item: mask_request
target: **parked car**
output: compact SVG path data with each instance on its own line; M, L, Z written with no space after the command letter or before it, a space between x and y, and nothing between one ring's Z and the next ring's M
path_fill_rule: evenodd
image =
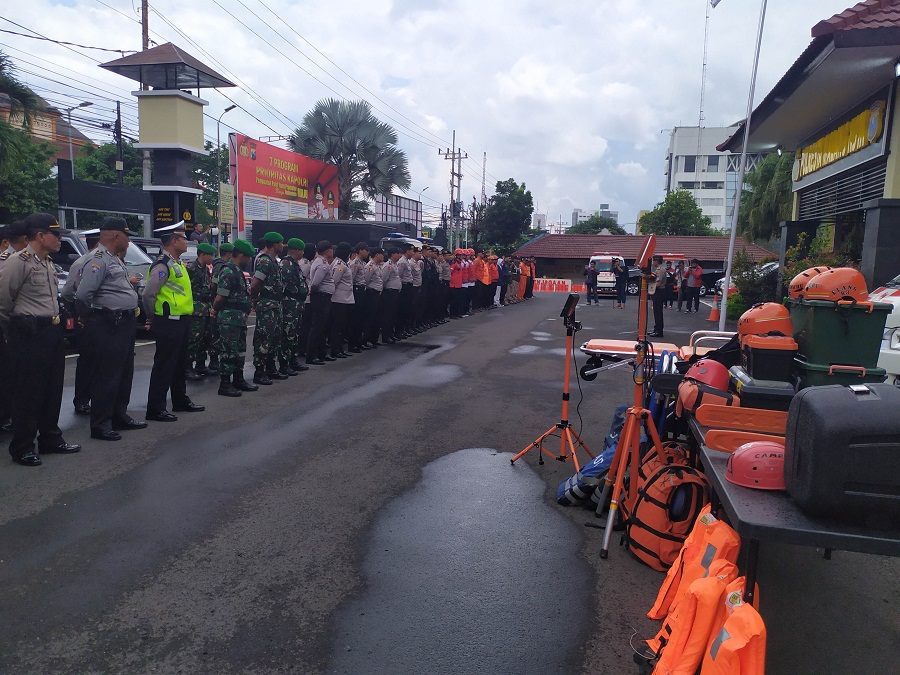
M131 242L141 248L147 256L154 260L162 253L162 245L159 239L155 238L132 237ZM187 245L187 250L181 255L181 260L186 263L196 260L197 256L197 242L188 240Z
M707 270L705 268L701 278L700 297L708 295L713 292L714 287L719 289L717 292L721 293L721 285L716 286L719 282L724 280L724 270L719 269ZM634 296L638 295L640 291L640 283L641 273L639 267L629 267L629 275L627 289L627 293Z
M893 309L887 318L877 365L887 371L887 382L895 385L900 386L900 274L883 286L870 293L869 300L873 302L888 303L893 305Z
M772 275L774 284L774 276L777 275L780 265L778 261L774 261L757 266L755 272L760 279ZM723 276L715 282L715 292L716 296L720 296L723 294L724 286L724 269L722 272Z

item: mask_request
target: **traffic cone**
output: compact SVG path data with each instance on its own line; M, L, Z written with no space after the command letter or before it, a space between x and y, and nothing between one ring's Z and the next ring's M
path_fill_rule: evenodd
M716 295L707 321L717 322L720 320L720 316L719 299Z

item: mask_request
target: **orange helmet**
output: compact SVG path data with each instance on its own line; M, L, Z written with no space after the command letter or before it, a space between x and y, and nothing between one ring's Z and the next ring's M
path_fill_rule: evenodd
M454 255L462 255L464 252L464 250L460 248L456 248L454 251Z
M868 299L868 292L864 277L857 269L843 267L828 270L814 277L807 283L804 294L806 300L824 300L829 301L852 300L863 302Z
M720 362L710 359L700 359L691 366L684 375L684 379L691 379L695 381L703 383L720 390L728 390L729 374L727 368Z
M768 490L785 490L784 469L784 444L772 441L754 441L740 446L728 458L726 469L726 478L729 482L743 487Z
M819 266L810 268L796 275L789 285L789 297L795 299L802 299L807 284L811 279L819 274L833 268L826 266Z
M738 332L741 342L746 335L767 335L773 333L778 333L785 336L790 336L793 332L793 325L789 310L781 304L770 302L766 303L758 303L742 314L738 322Z

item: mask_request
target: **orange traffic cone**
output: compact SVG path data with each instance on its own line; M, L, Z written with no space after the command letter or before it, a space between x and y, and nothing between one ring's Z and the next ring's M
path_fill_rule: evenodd
M720 316L719 299L716 295L707 321L717 322L720 320Z

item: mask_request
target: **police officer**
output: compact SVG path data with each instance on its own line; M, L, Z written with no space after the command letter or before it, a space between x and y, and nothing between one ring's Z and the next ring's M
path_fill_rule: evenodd
M324 365L325 361L335 361L336 359L325 352L325 337L329 322L329 315L331 307L331 298L335 289L334 279L331 270L331 265L334 255L333 245L327 240L322 240L316 245L317 254L311 265L309 281L310 301L308 308L310 315L310 329L306 353L306 364L311 365Z
M416 334L422 332L426 329L422 323L423 319L423 304L424 298L423 275L424 262L423 259L423 253L419 251L414 251L410 260L410 269L413 279L413 290L409 332Z
M363 268L363 280L365 287L362 302L362 349L373 349L377 347L379 327L378 321L380 301L384 286L384 280L382 274L382 269L385 255L381 249L376 249L371 252L371 258Z
M219 330L219 325L214 310L211 312L209 352L210 359L207 369L207 374L214 374L218 373L219 365L219 356L220 350L219 343L220 339ZM218 275L221 270L224 263L232 258L234 247L232 243L225 242L219 245L220 256L214 259L212 266L211 280L212 284L211 298L215 299Z
M278 372L275 362L279 352L282 329L282 310L284 291L278 259L283 249L283 236L277 232L268 232L263 236L265 246L256 257L250 291L251 299L255 302L256 314L256 324L253 340L253 363L255 367L253 382L262 385L270 385L276 380L285 380L289 375Z
M0 332L0 430L7 432L12 431L11 419L11 384L9 372L10 367L7 336ZM28 244L24 223L16 221L4 227L3 238L7 242L6 247L0 255L0 266L4 263L10 256L24 249Z
M392 344L397 342L396 336L397 330L397 315L400 295L402 291L402 285L398 264L401 258L401 252L396 248L387 249L387 259L382 266L383 289L380 306L381 322L381 344Z
M398 341L412 336L412 314L414 293L413 288L413 281L412 262L413 251L412 247L407 247L402 253L398 260L394 264L400 277L401 289L397 304L396 322L393 337Z
M334 250L334 256L331 266L335 289L331 297L330 320L330 353L333 358L338 359L347 358L351 355L344 351L344 344L347 322L350 310L355 301L353 290L353 275L346 261L349 257L351 252L351 245L347 242L340 242Z
M287 254L281 258L281 274L284 286L284 295L282 307L283 319L283 330L279 356L280 364L279 372L284 375L292 376L308 370L308 366L300 363L299 358L300 354L299 331L305 301L308 294L307 282L300 265L306 245L304 241L298 238L290 238L287 243Z
M219 328L220 340L220 357L219 361L220 379L219 395L231 397L240 397L244 391L257 391L259 386L247 382L243 376L247 337L247 317L251 308L251 301L242 270L253 257L254 249L248 242L238 239L233 244L233 256L221 264L216 277L216 296L213 302L213 308Z
M347 332L348 351L352 353L361 353L363 343L368 340L363 334L364 327L365 297L367 285L365 275L365 271L369 261L369 246L364 242L358 242L354 248L354 255L349 263L352 276L354 303L350 308Z
M35 213L27 217L24 222L28 244L23 250L10 257L0 268L0 321L8 338L12 388L15 393L11 402L13 437L8 448L14 462L26 466L38 466L43 462L35 448L35 437L39 453L74 453L81 449L81 445L65 443L58 424L65 368L64 327L59 310L57 273L49 255L60 250L60 229L55 217L46 213Z
M186 265L191 284L194 310L192 315L188 349L188 369L186 373L186 380L198 380L209 373L205 364L210 341L210 316L212 299L212 278L210 268L216 252L212 245L204 242L197 245L197 259Z
M151 330L156 340L156 349L150 377L146 417L147 421L173 422L178 420L177 416L166 410L167 393L171 390L173 412L202 412L206 407L193 403L187 394L185 377L188 359L187 353L193 302L191 285L185 264L179 258L187 249L187 239L183 220L176 224L155 230L160 239L164 250L151 267L143 295L143 303L146 314L150 319Z
M79 315L85 324L81 341L91 367L90 388L91 410L91 437L99 440L112 441L122 440L119 431L146 428L146 422L139 422L130 417L127 411L130 400L134 366L135 322L138 311L138 296L129 279L128 273L121 258L129 246L129 234L124 218L111 217L104 220L100 227L100 243L83 267L75 297Z

